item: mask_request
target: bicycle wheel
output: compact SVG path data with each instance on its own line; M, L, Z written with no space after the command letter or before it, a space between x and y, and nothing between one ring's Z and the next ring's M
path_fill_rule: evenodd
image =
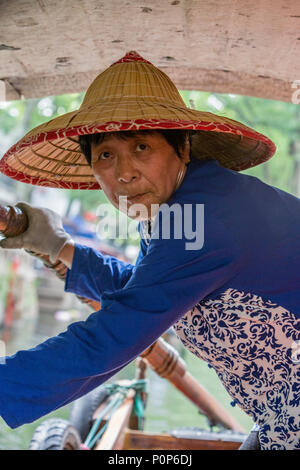
M79 433L73 425L69 421L58 418L52 418L46 420L38 426L33 435L30 443L29 450L80 450L81 441Z

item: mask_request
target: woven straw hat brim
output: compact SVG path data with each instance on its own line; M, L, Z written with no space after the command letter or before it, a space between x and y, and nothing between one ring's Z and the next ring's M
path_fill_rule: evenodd
M229 118L176 105L171 101L159 99L159 102L148 97L127 99L123 97L101 101L93 106L82 107L78 110L58 117L35 128L6 152L0 163L0 171L10 177L26 183L43 186L74 189L100 189L91 169L79 148L78 135L105 132L152 129L188 129L198 131L192 137L192 152L198 158L204 160L213 158L218 160L222 166L238 171L252 167L268 160L274 153L276 148L273 142L265 136L242 124Z

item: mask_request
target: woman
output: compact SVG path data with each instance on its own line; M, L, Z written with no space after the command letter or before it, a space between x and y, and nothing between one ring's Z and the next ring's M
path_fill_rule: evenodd
M300 339L299 328L300 275L299 199L237 171L264 162L274 154L274 145L264 136L232 120L186 108L176 88L166 75L132 51L99 75L88 90L80 110L57 118L33 130L3 157L0 169L8 175L32 184L89 189L102 189L112 204L139 222L141 238L140 252L135 267L73 242L63 230L60 219L55 213L20 203L29 216L29 227L24 235L1 241L2 248L22 248L48 254L53 261L60 259L68 265L66 291L101 301L101 310L92 314L87 321L71 324L67 331L28 351L20 351L0 366L0 414L12 428L29 422L81 396L107 380L135 358L173 325L178 336L189 350L213 367L235 403L252 417L258 428L260 449L300 449L299 399L299 362L295 347Z

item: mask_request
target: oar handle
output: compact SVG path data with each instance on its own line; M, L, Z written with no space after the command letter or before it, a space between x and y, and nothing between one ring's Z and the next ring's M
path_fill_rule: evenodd
M0 234L6 237L11 237L19 235L26 231L28 224L28 219L26 213L16 206L8 206L0 205ZM63 262L59 261L51 263L48 255L26 250L32 255L40 259L46 267L54 271L57 276L62 280L65 280L67 271L67 266ZM95 310L100 310L101 306L100 303L80 296L77 296L81 302L88 304Z
M26 214L19 208L15 206L4 205L0 205L0 233L6 237L10 237L19 235L23 233L27 229L28 225L28 219Z
M187 367L185 362L174 348L162 338L159 339L139 355L157 374L171 383L183 394L200 409L200 410L209 420L212 425L220 424L227 429L231 429L237 432L246 433L244 429L210 393L187 371Z

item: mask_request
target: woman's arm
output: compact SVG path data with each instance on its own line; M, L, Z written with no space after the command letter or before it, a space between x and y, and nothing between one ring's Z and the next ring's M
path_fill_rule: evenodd
M124 262L110 255L104 255L99 251L87 246L81 245L75 243L72 251L73 255L71 269L67 270L65 285L65 291L73 293L99 302L104 291L113 291L122 288L130 278L134 267L132 264Z
M72 243L68 243L61 252L60 258L68 267L65 285L65 291L74 293L78 295L99 301L104 291L112 291L124 287L132 275L135 266L129 263L124 262L112 256L106 255L89 247ZM140 250L136 263L137 266L146 254L147 248L143 239L140 240Z
M75 245L74 247L75 244L73 240L69 241L63 246L63 247L58 256L58 259L64 263L69 269L71 269L73 260Z
M12 428L32 421L78 398L106 381L133 360L155 341L183 315L204 297L237 274L240 267L240 260L227 230L222 239L222 247L214 242L213 237L209 237L206 249L186 251L185 246L186 239L151 240L147 253L137 266L133 267L131 276L125 286L104 292L101 299L101 310L94 313L85 321L72 323L66 331L27 351L20 351L13 356L5 358L5 363L0 364L0 414ZM90 265L84 265L82 270L89 271ZM76 247L72 266L76 261ZM213 227L220 230L217 223Z

